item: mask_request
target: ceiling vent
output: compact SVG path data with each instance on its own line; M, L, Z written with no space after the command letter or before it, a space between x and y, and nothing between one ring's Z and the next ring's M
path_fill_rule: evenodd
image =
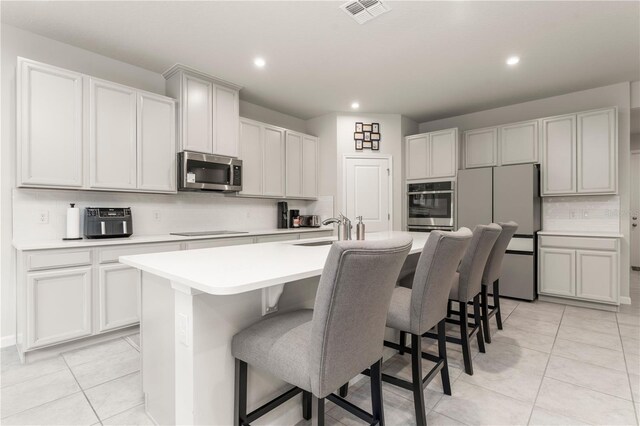
M390 8L379 0L359 0L355 1L349 1L339 7L343 10L357 22L362 24L390 10Z

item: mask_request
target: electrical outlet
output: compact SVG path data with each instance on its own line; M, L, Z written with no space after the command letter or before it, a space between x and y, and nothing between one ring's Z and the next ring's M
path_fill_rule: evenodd
M153 212L153 217L155 221L161 221L161 212L158 210L157 210Z
M38 223L43 224L48 224L49 222L49 213L47 210L43 210L39 212L38 219Z

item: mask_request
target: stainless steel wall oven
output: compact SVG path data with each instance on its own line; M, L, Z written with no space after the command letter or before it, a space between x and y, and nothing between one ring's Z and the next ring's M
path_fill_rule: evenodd
M451 181L436 182L407 183L407 226L409 231L428 231L436 229L452 230L454 226L454 209L455 195L454 191L455 183Z

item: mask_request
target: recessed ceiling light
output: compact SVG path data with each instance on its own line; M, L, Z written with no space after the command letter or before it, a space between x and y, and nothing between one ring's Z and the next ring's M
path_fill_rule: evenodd
M354 102L351 104L351 108L354 109L358 109L359 107L360 106L358 102Z
M518 64L520 60L520 57L518 56L510 56L506 61L507 64L511 66Z
M266 63L266 62L263 58L259 57L254 59L254 65L259 68L261 68L265 67Z

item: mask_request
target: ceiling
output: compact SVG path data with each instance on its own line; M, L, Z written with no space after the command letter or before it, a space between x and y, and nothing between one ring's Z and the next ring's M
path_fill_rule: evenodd
M335 111L349 111L352 101L359 101L361 112L399 113L421 122L619 82L640 79L640 2L580 1L558 2L387 2L393 10L361 26L339 9L340 2L327 1L255 2L236 1L216 2L179 1L169 2L108 2L76 1L21 2L1 1L2 22L160 73L179 62L243 86L242 99L305 119ZM521 55L521 62L512 68L504 63L511 54ZM268 61L264 70L255 68L252 60L259 55Z

